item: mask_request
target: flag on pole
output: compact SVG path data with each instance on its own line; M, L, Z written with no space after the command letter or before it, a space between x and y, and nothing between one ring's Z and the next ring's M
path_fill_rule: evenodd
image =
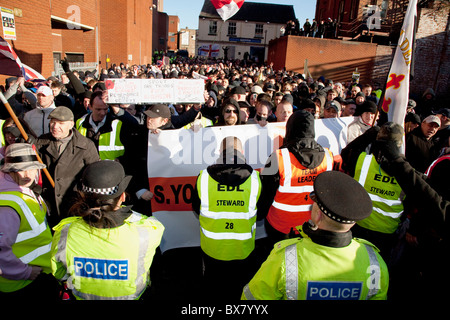
M308 59L305 59L304 64L304 74L306 78L312 78L312 76L309 71L308 64Z
M220 16L221 16L222 20L226 21L227 20L237 13L242 6L244 2L244 0L211 0L211 2L214 6Z
M38 72L32 68L22 63L20 59L7 41L0 37L0 74L9 75L19 77L24 77L26 81L30 80L35 79L45 80L45 78Z
M7 41L0 37L0 74L14 76L18 77L23 76L22 64L19 58L15 52Z
M411 0L406 12L395 53L390 69L386 85L382 106L382 110L388 114L388 120L399 124L403 126L409 97L409 85L411 66L413 51L413 47L415 28L415 22L417 15L417 0Z

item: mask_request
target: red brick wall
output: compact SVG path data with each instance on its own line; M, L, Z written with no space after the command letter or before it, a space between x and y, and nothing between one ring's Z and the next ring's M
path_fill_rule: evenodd
M10 0L1 6L11 9L17 8L22 10L22 17L15 17L16 35L18 40L12 41L7 40L11 45L23 63L31 67L42 74L46 77L50 76L53 70L52 51L53 44L51 34L50 5L50 1L28 1ZM5 76L0 77L1 84L4 84ZM1 33L3 36L3 29Z
M351 81L352 74L357 67L360 74L360 82L367 82L371 81L372 72L377 53L377 45L375 44L315 38L291 36L286 36L270 42L269 49L268 61L274 63L274 68L278 69L285 66L287 70L304 73L304 65L305 59L308 59L308 67L309 71L315 79L321 76L337 81Z

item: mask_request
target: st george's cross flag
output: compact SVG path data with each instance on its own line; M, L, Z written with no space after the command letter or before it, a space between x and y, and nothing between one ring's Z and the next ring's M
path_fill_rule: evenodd
M244 2L244 0L211 0L211 2L214 6L220 16L221 16L222 20L226 21L227 20L237 13L242 6Z
M401 30L399 39L389 73L386 85L382 106L382 110L388 114L388 120L399 124L403 126L409 97L409 86L413 53L413 49L415 28L415 22L417 14L417 0L411 0L407 9Z

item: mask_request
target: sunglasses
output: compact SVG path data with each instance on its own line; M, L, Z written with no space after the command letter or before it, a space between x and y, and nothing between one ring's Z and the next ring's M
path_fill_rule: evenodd
M225 113L229 114L233 112L233 113L237 114L237 111L233 109L228 109L224 111L226 112Z

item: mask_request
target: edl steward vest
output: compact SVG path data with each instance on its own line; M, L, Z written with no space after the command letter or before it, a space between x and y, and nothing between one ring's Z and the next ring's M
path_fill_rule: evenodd
M111 122L112 131L101 134L100 135L98 148L100 160L114 160L121 156L125 153L125 149L120 139L120 135L122 124L123 123L119 120L116 119ZM77 120L76 125L77 130L85 137L87 133L87 129L84 127L82 125L85 120L87 115L86 115L81 118Z
M243 298L250 300L370 300L386 300L389 281L387 266L372 244L364 240L354 238L348 246L335 248L316 244L309 238L297 238L282 241L278 243L265 263L268 267L273 264L273 268L267 267L258 271L253 279L244 287Z
M207 170L201 170L197 183L198 194L201 200L200 213L199 219L200 223L200 233L201 247L204 252L215 259L228 261L245 259L253 250L255 246L256 216L257 207L256 206L261 190L261 184L258 172L255 169L245 182L238 186L229 186L220 184L209 176Z
M363 152L359 157L356 165L354 178L363 186L368 193L373 203L373 211L369 217L357 222L358 225L367 229L383 233L394 233L397 229L404 209L402 201L404 197L402 194L402 190L394 178L387 174L380 166L373 155Z
M47 208L44 201L40 196L36 199L28 195L15 191L5 192L0 193L0 206L7 206L13 208L18 214L20 218L20 224L16 240L12 246L12 250L15 256L21 260L25 264L42 267L44 273L51 273L50 262L50 253L52 238L51 231L46 221ZM0 276L0 292L12 292L21 289L30 284L33 280L10 280Z
M123 225L115 228L101 229L91 227L80 217L72 217L64 219L54 228L55 232L52 248L52 274L59 280L67 280L67 285L77 299L88 300L137 300L145 290L150 282L150 268L156 248L159 246L164 229L163 225L153 217L149 218L134 211L125 221Z
M333 168L333 156L329 150L324 147L325 155L322 162L318 167L310 169L300 164L295 155L291 154L287 148L281 148L276 151L278 162L280 179L280 183L273 202L268 212L267 219L271 226L284 234L288 234L291 229L301 225L310 219L312 202L309 195L313 190L313 184L317 175L325 171L331 171Z

